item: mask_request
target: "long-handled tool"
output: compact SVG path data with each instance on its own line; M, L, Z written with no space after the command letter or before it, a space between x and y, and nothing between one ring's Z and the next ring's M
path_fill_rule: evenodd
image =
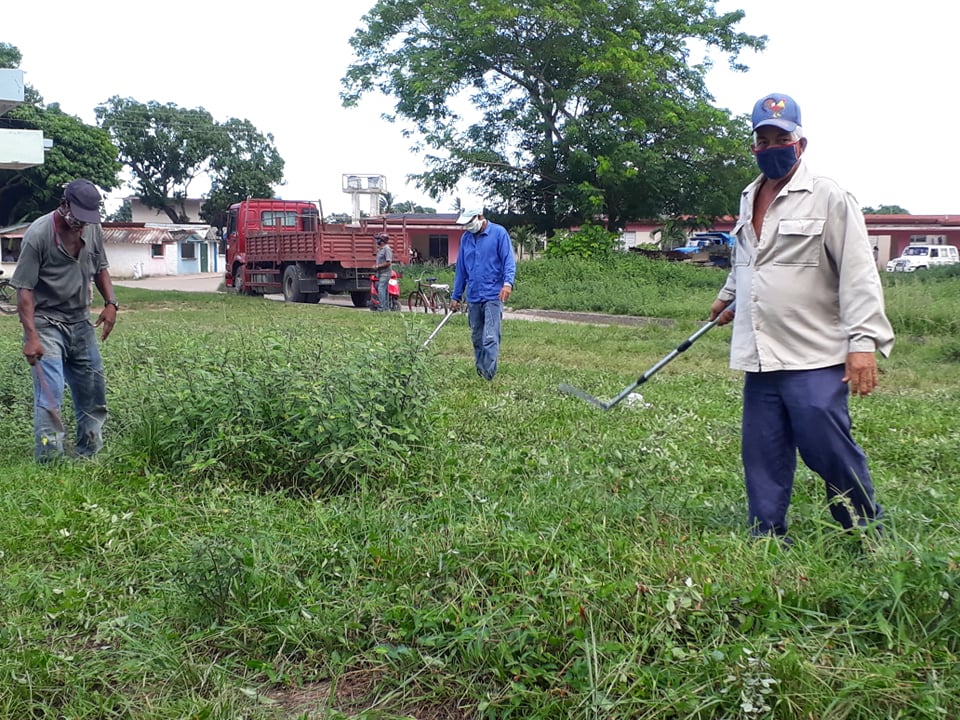
M559 384L559 391L575 396L604 410L608 411L627 397L638 387L644 383L681 353L688 349L695 341L717 325L721 312L716 318L703 326L679 345L667 355L645 372L639 378L608 402L604 402L575 387L565 383ZM731 303L723 312L733 309L735 304Z
M434 330L429 336L423 344L423 347L426 348L431 341L438 333L451 316L455 314L454 311L450 310L447 313Z

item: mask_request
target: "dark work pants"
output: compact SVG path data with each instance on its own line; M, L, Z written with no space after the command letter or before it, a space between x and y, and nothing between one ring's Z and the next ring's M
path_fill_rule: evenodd
M745 375L742 438L742 450L751 532L756 535L772 534L785 536L787 529L787 512L791 497L798 450L804 463L824 479L831 514L846 529L881 518L882 510L874 501L874 491L864 452L852 438L848 404L849 387L842 381L844 365L825 368L805 371L750 372Z

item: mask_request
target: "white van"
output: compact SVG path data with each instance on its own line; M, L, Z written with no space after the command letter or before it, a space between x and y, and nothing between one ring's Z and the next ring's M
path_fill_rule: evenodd
M934 266L954 264L960 263L960 254L955 246L949 245L921 244L910 244L904 250L902 255L889 261L885 268L887 272L909 272Z

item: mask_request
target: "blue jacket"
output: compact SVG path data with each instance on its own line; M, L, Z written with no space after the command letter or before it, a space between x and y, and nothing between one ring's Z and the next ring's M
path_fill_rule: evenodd
M466 287L466 302L473 303L494 300L498 300L500 291L505 284L513 285L515 274L515 263L511 240L505 228L487 220L484 229L478 233L464 232L461 239L457 258L453 288L451 298L460 301Z

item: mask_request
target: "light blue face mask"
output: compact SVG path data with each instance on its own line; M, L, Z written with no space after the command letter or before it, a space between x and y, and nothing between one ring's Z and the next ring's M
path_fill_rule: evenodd
M465 230L469 232L474 233L478 232L482 227L483 223L484 222L477 217L475 217L468 222L468 223L464 225Z
M797 162L798 156L796 151L799 141L787 144L769 147L755 152L756 162L762 174L769 179L781 179L787 175Z

